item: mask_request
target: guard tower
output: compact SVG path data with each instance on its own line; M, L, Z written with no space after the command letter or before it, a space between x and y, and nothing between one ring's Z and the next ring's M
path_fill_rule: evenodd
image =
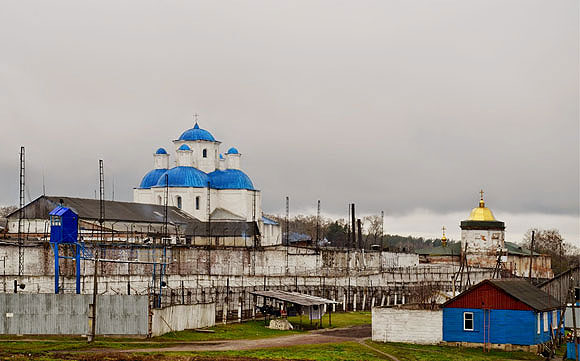
M59 256L59 245L74 246L75 248L76 274L76 293L80 295L80 261L82 244L78 242L78 216L72 209L62 206L58 206L49 213L51 227L50 238L50 243L54 251L55 259L54 258L55 272L55 293L59 294L59 258L65 258L72 259L72 257Z
M61 206L59 206L49 213L51 227L50 242L59 243L76 243L78 236L78 216L74 211L69 208Z

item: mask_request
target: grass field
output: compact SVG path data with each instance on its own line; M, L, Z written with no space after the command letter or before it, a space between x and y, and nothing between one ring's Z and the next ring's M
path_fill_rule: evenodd
M214 332L207 333L190 330L171 333L150 339L136 338L116 338L98 337L95 343L87 344L85 339L78 337L68 337L56 336L42 339L26 340L22 337L10 340L4 338L0 339L0 359L22 360L31 359L46 361L53 360L171 360L310 360L318 361L373 360L384 360L388 358L378 350L395 357L402 361L483 360L543 360L532 353L494 351L484 354L481 349L461 348L442 346L428 346L397 343L376 343L369 340L362 342L346 342L327 344L314 344L236 351L202 352L165 352L125 354L98 353L55 354L54 351L70 351L77 352L92 349L112 351L117 350L156 348L197 341L256 339L303 333L306 330L279 331L266 328L263 321L251 321L240 324L217 325L209 329ZM333 328L338 328L370 324L372 315L368 312L333 313ZM289 319L294 324L299 320L296 316ZM306 328L310 327L310 322L303 322ZM323 321L326 329L328 321L325 317Z
M367 341L366 343L370 348L357 342L348 342L332 344L312 345L303 345L290 347L237 351L211 352L202 352L188 353L184 352L170 353L159 353L145 354L163 360L175 357L186 357L214 359L234 359L239 358L245 360L259 359L270 360L298 360L331 361L364 360L372 361L388 359L386 355L376 352L373 348L387 353L397 358L401 361L450 361L461 360L476 361L521 360L543 360L543 358L531 353L521 352L511 352L495 351L483 353L481 349L461 348L442 346L428 346L394 343L378 343Z

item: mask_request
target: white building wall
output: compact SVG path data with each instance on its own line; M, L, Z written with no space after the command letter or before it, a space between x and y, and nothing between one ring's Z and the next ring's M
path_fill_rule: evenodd
M442 341L443 313L441 310L412 310L395 307L390 308L386 307L376 307L372 309L372 340L378 342L400 342L420 344L436 344Z
M496 252L498 247L504 248L505 244L504 243L505 232L498 230L462 230L461 233L462 250L465 250L465 246L467 242L467 253L481 253Z

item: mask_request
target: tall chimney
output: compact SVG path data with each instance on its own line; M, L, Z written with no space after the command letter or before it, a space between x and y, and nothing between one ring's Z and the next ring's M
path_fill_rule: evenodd
M355 248L356 246L356 224L355 209L355 205L353 202L351 205L351 220L352 238L350 248Z
M357 219L358 235L358 248L361 249L363 248L362 236L362 232L361 219Z

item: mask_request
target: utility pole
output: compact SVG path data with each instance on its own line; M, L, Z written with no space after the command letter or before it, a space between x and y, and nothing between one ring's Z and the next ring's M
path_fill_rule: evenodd
M91 334L88 339L88 343L94 342L96 335L97 311L98 280L98 264L99 254L98 249L99 245L95 245L94 250L94 260L93 283L92 313L91 328ZM104 229L103 225L105 220L105 213L104 200L105 196L104 183L104 170L103 161L102 158L99 162L99 211L100 237L100 242L104 243Z
M532 267L533 261L533 254L534 240L535 232L536 231L532 230L531 241L530 253L530 257L529 276L529 281L530 283L532 279L532 275L533 265Z
M384 211L381 211L381 251L383 251L385 247L384 246Z
M317 208L316 227L316 243L317 251L318 251L320 240L320 217L321 203L319 199L317 202Z
M19 203L20 207L19 212L18 235L18 275L22 276L24 269L24 256L23 241L25 210L24 212L25 194L25 150L24 146L21 146L20 157L20 175L19 198Z

